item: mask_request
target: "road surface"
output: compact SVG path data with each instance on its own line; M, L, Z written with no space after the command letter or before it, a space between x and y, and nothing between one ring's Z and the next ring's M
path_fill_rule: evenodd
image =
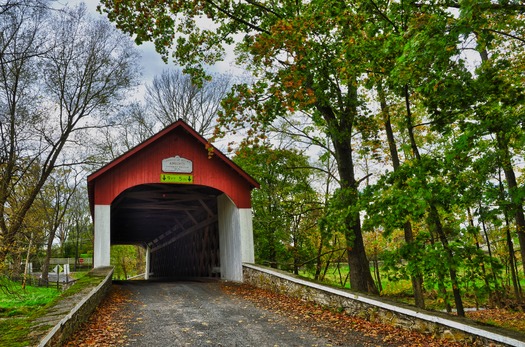
M132 303L127 306L128 335L127 346L237 346L241 347L292 346L337 346L330 338L316 334L299 320L281 316L277 314L257 307L251 302L236 296L229 295L222 290L219 281L192 281L160 282L129 281L113 283L123 289L131 292ZM356 334L356 340L350 346L364 346L377 345L361 334ZM358 341L360 335L363 341Z

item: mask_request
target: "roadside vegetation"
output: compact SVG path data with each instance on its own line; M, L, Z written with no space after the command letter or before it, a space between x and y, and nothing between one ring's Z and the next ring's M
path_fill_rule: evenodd
M60 301L81 291L86 288L98 285L103 277L89 276L87 272L75 273L75 283L64 291L56 288L56 286L45 287L31 286L22 287L20 283L10 281L3 283L3 289L0 293L0 345L13 347L33 345L35 341L31 340L31 333L38 329L44 331L51 327L46 325L36 325L35 320L45 315Z
M2 285L3 289L0 293L0 345L7 346L28 346L28 335L31 330L31 321L42 314L45 308L57 299L61 293L55 288L38 287L26 286L25 290L20 283L3 281Z
M387 297L402 302L415 305L412 286L409 278L402 279L389 277L387 271L380 270L382 286L381 296ZM482 288L484 283L480 279L475 283L467 283L464 288L465 294L465 307L471 310L483 310L495 306L487 292L474 288ZM348 269L346 264L339 264L335 265L331 265L320 282L336 287L350 289L349 283L345 280L348 273ZM445 301L439 299L438 292L438 287L426 291L427 309L433 310L446 311ZM501 297L506 297L512 299L512 295L509 285L509 279L502 279L507 282L501 290L509 292L505 294L500 293ZM310 279L314 279L315 274L308 271L300 271L298 275ZM512 308L514 304L512 300L508 302L507 307ZM522 279L520 285L525 287L525 279ZM451 292L451 288L449 286L446 291ZM519 309L515 305L514 308Z
M502 278L504 284L501 289L497 304L490 296L490 292L480 290L484 284L480 279L475 283L466 284L463 289L465 293L464 300L466 311L466 317L494 326L521 332L525 331L525 313L522 307L514 300L510 284L510 278ZM388 276L388 271L380 270L382 286L381 296L399 302L415 305L412 285L410 279L393 278ZM351 289L347 280L348 270L347 265L343 263L329 266L323 276L318 282L335 287ZM447 308L446 303L440 297L438 287L425 290L426 309L445 312ZM300 271L299 275L310 280L314 280L315 274L308 271ZM525 288L525 279L521 279L520 285ZM452 293L451 288L447 287L447 293ZM505 303L502 298L506 298Z
M27 286L23 289L21 283L8 282L3 284L3 289L0 293L0 318L4 318L20 316L27 316L34 313L35 311L53 301L57 297L62 293L54 287L39 287Z

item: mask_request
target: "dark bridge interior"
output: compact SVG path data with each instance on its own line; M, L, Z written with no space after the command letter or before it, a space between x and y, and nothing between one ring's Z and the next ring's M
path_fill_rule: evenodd
M120 194L111 205L111 245L122 244L149 245L151 249L150 271L153 277L171 278L176 277L216 277L220 275L218 270L220 266L217 197L221 192L213 188L195 185L157 184L147 184L133 187Z

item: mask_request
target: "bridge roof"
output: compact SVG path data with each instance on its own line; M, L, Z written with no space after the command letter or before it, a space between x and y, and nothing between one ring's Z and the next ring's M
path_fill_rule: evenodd
M239 208L246 208L251 207L251 189L259 187L259 183L238 166L219 150L211 145L198 133L182 120L179 120L88 176L88 191L91 210L93 214L94 205L110 205L119 195L128 189L142 185L169 185L174 187L182 185L178 183L165 183L165 176L185 176L163 172L162 161L169 158L179 157L192 161L192 172L186 176L191 176L189 183L184 186L209 187L226 194Z

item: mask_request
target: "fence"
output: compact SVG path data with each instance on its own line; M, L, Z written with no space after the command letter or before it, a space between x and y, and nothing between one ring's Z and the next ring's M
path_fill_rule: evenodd
M53 265L58 265L58 264L62 265L67 264L74 265L75 263L75 258L51 258L50 260L50 264ZM79 259L78 257L78 261L77 265L86 266L91 266L93 262L93 258L89 257L80 257Z
M88 257L84 258L78 258L78 262L75 265L75 258L50 258L50 266L47 280L42 278L41 272L35 272L35 269L41 268L41 264L34 265L33 262L27 263L27 275L24 280L24 275L22 274L8 276L11 281L21 283L25 282L26 285L44 287L55 287L60 290L65 290L76 281L70 276L71 272L82 268L84 269L92 267L92 258ZM26 263L22 263L20 266L25 267Z

